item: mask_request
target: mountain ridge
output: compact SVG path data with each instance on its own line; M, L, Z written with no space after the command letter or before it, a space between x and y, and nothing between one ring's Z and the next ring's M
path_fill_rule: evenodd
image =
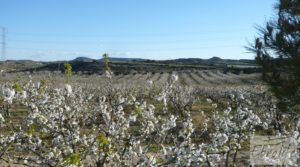
M215 56L208 59L196 58L181 58L173 59L161 60L157 60L138 58L127 58L111 57L108 59L112 62L149 62L156 63L154 62L161 63L170 63L189 64L199 64L197 63L203 64L201 63L208 64L213 64L217 63L222 64L255 64L255 60L253 59L224 59ZM86 57L78 57L70 61L78 61L87 62L98 61L102 62L102 59L94 59Z
M217 57L213 57L208 59L194 58L184 58L165 60L156 60L137 58L120 58L112 57L109 64L112 70L117 73L144 72L166 72L198 69L199 70L216 69L223 70L248 71L253 72L257 71L258 67L255 63L255 60L246 59L238 60L228 59L224 59ZM10 72L25 71L64 71L64 64L69 62L72 66L72 72L82 72L90 74L95 73L103 72L104 68L102 61L102 59L94 59L86 57L78 57L74 59L67 61L63 61L45 62L41 61L19 60L8 60L4 62L0 62L0 68Z

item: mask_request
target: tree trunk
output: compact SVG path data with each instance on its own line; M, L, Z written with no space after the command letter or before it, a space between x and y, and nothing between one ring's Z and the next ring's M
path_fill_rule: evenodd
M226 156L225 167L228 167L229 161L230 150L231 151L230 149L228 152L227 150Z

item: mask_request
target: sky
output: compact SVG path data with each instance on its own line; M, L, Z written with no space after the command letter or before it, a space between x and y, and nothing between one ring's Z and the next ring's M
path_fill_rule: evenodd
M155 59L160 60L182 58L210 58L215 56L223 58L238 59L254 59L254 54L247 53L245 48L257 35L256 26L265 24L270 18L274 17L274 5L277 0L25 0L0 0L0 26L5 27L6 59L27 59L45 61L68 60L83 56L98 59L104 53L108 53L111 57Z

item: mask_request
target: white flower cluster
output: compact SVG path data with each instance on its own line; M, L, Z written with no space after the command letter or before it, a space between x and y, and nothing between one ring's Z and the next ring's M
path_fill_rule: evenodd
M229 96L236 106L227 107L221 112L217 110L221 107L210 98L206 100L212 106L213 110L211 114L203 112L199 114L205 118L200 134L196 133L197 129L191 113L193 104L198 100L195 94L198 92L190 88L177 87L175 83L178 79L178 75L173 75L167 85L158 93L154 95L155 89L151 86L139 91L122 89L108 86L103 89L99 87L88 88L78 85L66 84L60 88L31 83L22 86L23 92L18 92L11 86L2 86L2 95L6 103L12 105L16 102L20 103L27 108L27 112L18 125L12 125L10 133L0 134L0 159L18 164L25 164L29 166L83 166L87 163L97 166L198 166L206 165L215 166L222 164L233 152L237 152L241 147L241 143L247 140L250 133L254 132L257 125L269 129L268 124L264 123L258 113L248 107L243 103L252 104L243 93ZM0 124L8 126L5 115L0 111ZM268 117L264 118L274 118L271 111ZM201 140L204 134L209 140ZM299 136L299 132L295 131L294 136ZM15 157L16 152L23 156ZM153 93L145 93L145 90Z

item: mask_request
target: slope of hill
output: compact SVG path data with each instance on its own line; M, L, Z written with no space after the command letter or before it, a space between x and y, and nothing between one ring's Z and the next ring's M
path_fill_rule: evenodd
M232 64L240 65L244 64L245 65L255 65L255 60L245 59L238 60L228 59L222 59L218 57L213 57L209 59L191 58L183 58L171 60L157 61L157 62L169 64L167 63L189 64L201 64L212 65L221 64L234 65Z
M218 57L213 57L209 59L189 58L183 58L171 60L151 60L135 58L110 58L110 65L113 71L117 73L129 73L134 71L137 72L164 72L177 71L198 69L219 69L235 71L242 71L251 72L256 71L258 67L255 64L255 60L240 60L222 59ZM102 59L93 59L85 57L79 57L75 59L70 61L43 62L28 61L22 60L11 60L3 62L0 62L0 68L6 71L64 71L64 63L68 62L72 64L72 69L74 72L97 73L103 71L103 66Z
M117 58L113 57L109 59L111 60L109 61L114 62L139 62L144 61L147 59L135 58ZM70 61L73 62L90 62L97 61L102 62L102 59L94 59L86 57L78 57Z

